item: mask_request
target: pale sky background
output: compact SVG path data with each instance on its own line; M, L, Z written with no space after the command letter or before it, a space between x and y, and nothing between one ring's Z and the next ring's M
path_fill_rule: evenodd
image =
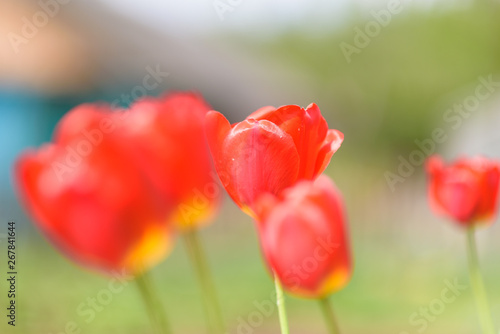
M214 0L191 0L175 1L143 0L139 1L107 0L100 0L115 11L141 22L160 29L175 29L177 33L194 33L223 30L251 30L258 33L267 33L276 32L299 23L307 29L307 20L311 20L311 27L315 27L327 25L340 26L346 22L349 17L349 13L355 5L361 8L368 14L370 10L387 7L389 0L238 0L220 0L225 3L235 2L234 11L225 13L224 20L221 20L214 7ZM406 8L416 6L423 9L432 7L433 4L442 7L457 5L463 6L473 0L401 0Z

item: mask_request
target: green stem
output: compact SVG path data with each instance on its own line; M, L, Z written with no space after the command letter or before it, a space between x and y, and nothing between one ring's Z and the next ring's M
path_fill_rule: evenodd
M494 326L491 315L491 311L488 303L486 291L480 270L478 258L474 227L472 227L467 230L467 237L469 270L471 283L474 291L478 313L480 323L484 334L495 334Z
M275 286L277 298L277 304L279 316L281 332L281 334L289 334L288 320L287 317L285 302L283 291L281 284L276 274L275 276Z
M156 332L160 334L172 334L163 306L155 294L152 287L152 283L147 272L143 272L143 273L136 277L136 282L142 297L145 303L147 310L148 315Z
M202 244L199 238L197 231L193 229L194 230L184 233L184 240L192 263L196 272L204 297L204 308L210 330L210 332L221 334L225 332L225 324L215 286Z
M319 300L319 303L323 313L329 332L329 333L334 334L340 334L340 332L336 319L334 312L328 297Z

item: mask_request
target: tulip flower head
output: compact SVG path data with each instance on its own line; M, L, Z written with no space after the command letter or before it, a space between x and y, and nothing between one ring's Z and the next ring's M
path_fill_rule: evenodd
M262 196L259 200L260 211L262 215L258 225L261 244L265 258L270 268L279 279L287 291L298 296L310 298L322 298L343 288L348 282L352 273L351 257L345 212L342 197L340 192L329 178L321 175L316 181L302 181L284 191L281 198L270 195Z
M429 198L432 209L437 213L446 216L450 218L462 226L469 227L482 223L491 224L494 220L496 216L498 208L498 196L500 180L500 164L499 162L480 157L470 159L462 158L447 167L439 156L433 156L427 160L426 166L429 178Z
M159 190L166 201L175 201L177 208L172 218L180 230L194 229L211 222L220 204L221 194L204 130L205 117L210 108L200 95L192 93L172 93L160 98L146 98L139 101L132 106L124 126L128 139L135 144L132 152L144 171Z
M314 180L327 166L332 156L340 146L343 140L343 134L337 130L329 129L316 104L312 104L305 109L294 105L283 106L279 108L267 107L258 110L249 116L242 122L231 125L223 115L214 111L209 112L207 116L207 134L210 147L218 174L229 195L244 211L254 217L256 216L254 205L261 195L267 193L279 195L282 190L301 180Z
M53 143L47 144L36 151L28 151L21 155L15 167L15 177L22 200L38 227L53 244L66 255L83 266L107 272L125 270L136 275L160 261L167 255L171 247L171 228L164 219L172 209L158 200L158 193L129 155L129 148L116 128L120 121L117 115L105 106L83 105L69 112L60 122L55 134Z

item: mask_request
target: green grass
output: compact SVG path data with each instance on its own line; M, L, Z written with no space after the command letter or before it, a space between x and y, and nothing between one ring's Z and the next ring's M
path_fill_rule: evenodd
M407 248L408 236L398 237L399 233L373 233L371 240L357 241L363 238L360 222L351 222L354 243L355 273L349 286L332 298L341 325L345 333L397 333L404 331L415 334L417 328L409 324L408 317L440 296L445 280L453 280L456 276L461 283L468 283L461 234L450 229L454 242L452 248L448 249L424 239L419 241L433 253L424 255ZM88 324L76 309L90 297L95 297L108 286L109 279L77 267L64 258L37 236L20 246L19 285L19 310L17 331L7 329L7 333L62 334L67 323L74 320L85 333L151 333L147 316L137 290L132 281L122 292L113 295L112 301ZM229 333L236 333L241 319L247 319L257 310L254 302L261 304L271 300L273 284L263 264L252 222L228 202L224 215L218 223L204 231L203 235L223 306ZM205 325L199 297L199 290L180 242L171 256L151 272L158 294L164 302L176 333L202 333ZM445 312L429 325L425 333L462 334L477 332L477 323L472 294L468 289L452 303L446 306ZM292 333L326 333L318 305L313 301L286 297ZM497 314L500 310L500 291L494 287L500 278L500 273L494 251L482 255L484 272L487 277L488 290ZM279 331L277 314L275 307L269 316L264 316L263 324L255 329L254 333L275 333Z

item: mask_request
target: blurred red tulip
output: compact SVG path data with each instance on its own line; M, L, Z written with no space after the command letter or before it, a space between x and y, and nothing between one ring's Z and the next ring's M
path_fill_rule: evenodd
M262 220L258 223L261 242L264 255L271 269L278 277L287 291L298 296L310 298L322 298L343 288L348 282L352 273L350 247L346 222L343 200L340 192L329 178L321 175L316 181L302 181L284 191L280 199L269 194L261 197L257 204L261 206Z
M312 104L305 109L294 105L284 106L277 109L270 107L259 109L242 122L231 125L223 115L214 111L209 112L207 116L207 136L218 174L227 191L234 201L246 212L255 217L254 203L260 195L268 192L277 195L284 189L294 184L300 180L311 180L317 177L327 166L332 156L340 146L343 140L343 134L336 130L329 130L326 122L316 104Z
M441 158L437 156L433 156L428 159L426 166L429 177L429 197L431 206L435 212L447 216L455 221L459 224L467 227L475 225L481 222L492 223L496 216L498 208L498 196L500 177L500 164L499 162L480 157L469 159L462 158L458 160L450 166L446 166Z
M37 151L26 152L18 159L15 169L16 179L21 196L28 210L43 233L65 254L81 265L104 271L123 270L136 274L162 260L171 248L171 232L165 218L172 209L161 202L153 186L130 157L127 145L117 128L121 122L121 115L113 113L105 106L83 105L69 112L60 122L53 143L45 145Z
M125 127L124 131L134 146L130 153L135 154L135 159L162 194L167 201L175 201L177 209L170 219L174 221L179 229L183 230L199 227L210 222L218 209L222 193L220 189L205 135L204 124L209 107L202 97L193 93L173 93L158 99L150 98L142 99L133 105L125 122Z

